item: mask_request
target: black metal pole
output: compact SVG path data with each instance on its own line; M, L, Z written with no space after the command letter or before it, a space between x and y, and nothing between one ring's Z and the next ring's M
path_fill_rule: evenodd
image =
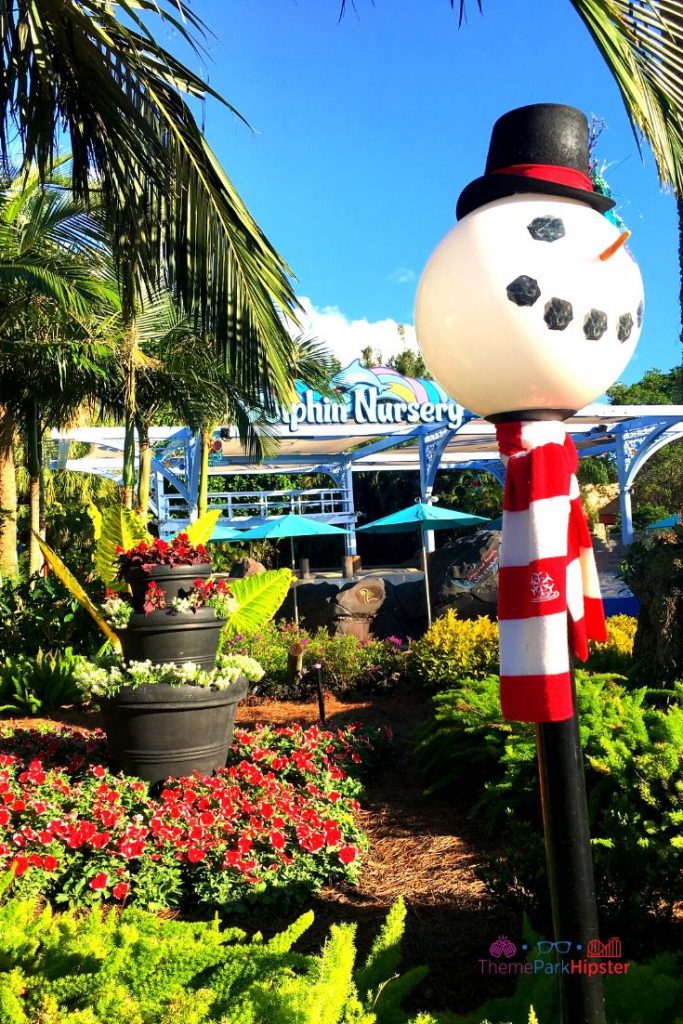
M321 667L317 666L317 677L316 688L320 722L323 727L326 725L326 716L324 692L322 684L322 674Z
M566 721L540 723L535 727L547 867L555 941L572 941L572 952L561 959L577 961L585 958L588 941L599 937L597 906L593 873L583 759L578 725L574 677L572 672L574 716ZM559 966L558 973L562 1024L606 1024L602 977L578 972L564 973ZM582 949L577 953L577 943Z

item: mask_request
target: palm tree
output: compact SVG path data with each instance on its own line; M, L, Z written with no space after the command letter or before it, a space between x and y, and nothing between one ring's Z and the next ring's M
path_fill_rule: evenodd
M683 0L569 0L585 24L608 67L620 92L638 143L642 133L652 149L662 184L672 188L677 199L679 226L679 251L681 322L681 340L683 344L683 59ZM458 9L460 26L466 18L467 0L449 0L451 8ZM355 7L355 0L340 0L340 17L344 15L347 5ZM470 0L482 13L485 0Z
M155 40L170 30L199 53L206 28L183 0L120 0L116 5L96 0L0 0L0 147L6 153L18 136L26 164L34 162L42 179L48 176L64 134L73 156L71 182L74 197L88 204L95 181L112 226L114 259L123 288L123 309L129 325L131 352L135 347L135 311L142 288L153 291L166 284L186 309L195 315L236 377L235 384L250 396L262 395L268 403L287 392L290 340L280 313L295 319L296 303L287 268L253 220L200 131L186 98L212 97L240 116L203 81ZM120 8L126 23L115 18L115 8Z
M31 480L31 504L35 527L39 513L40 447L40 403L53 404L52 417L63 417L65 396L83 372L91 379L94 372L93 353L82 346L87 337L84 325L94 304L117 301L116 284L101 273L102 227L96 217L86 214L82 203L65 191L63 179L56 173L44 187L36 170L27 175L7 173L0 181L0 510L0 573L12 575L16 572L16 490L13 441L20 426L27 436L27 452ZM37 558L37 547L32 553L34 563Z
M638 143L640 134L645 137L653 152L661 183L672 189L676 197L679 226L679 262L681 318L680 339L683 344L683 59L683 0L569 0L585 24L613 76L621 95ZM458 5L460 24L465 17L467 0L450 0L451 7ZM474 0L481 12L484 0Z

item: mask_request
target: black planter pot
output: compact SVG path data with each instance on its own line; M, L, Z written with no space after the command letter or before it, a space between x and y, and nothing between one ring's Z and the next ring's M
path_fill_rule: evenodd
M217 618L213 608L202 608L194 612L173 613L165 610L154 611L148 615L133 613L127 628L116 633L121 641L123 658L127 661L150 661L154 664L194 662L207 671L214 667L220 633L225 620Z
M149 571L136 568L126 571L123 576L130 586L132 591L132 600L134 611L143 614L144 608L145 594L149 583L154 582L164 593L166 604L169 605L174 598L187 596L193 588L194 580L199 579L204 579L211 575L211 566L208 562L195 565L181 565L177 566L161 565L152 566Z
M212 690L194 686L147 685L136 688L124 688L115 697L100 702L111 762L114 767L152 783L158 783L169 777L189 776L195 770L208 774L225 765L233 733L236 705L247 695L248 681L241 677L226 690Z

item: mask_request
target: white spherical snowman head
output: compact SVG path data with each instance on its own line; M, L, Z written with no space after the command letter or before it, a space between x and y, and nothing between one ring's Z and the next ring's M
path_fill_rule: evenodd
M484 416L531 410L575 411L599 396L621 373L635 350L643 319L643 287L638 267L627 248L619 243L622 232L602 214L613 205L609 199L593 192L588 173L588 128L584 115L573 108L544 104L509 112L495 125L485 176L467 186L458 203L459 222L443 239L428 262L418 288L415 317L417 336L425 361L445 390L471 411Z

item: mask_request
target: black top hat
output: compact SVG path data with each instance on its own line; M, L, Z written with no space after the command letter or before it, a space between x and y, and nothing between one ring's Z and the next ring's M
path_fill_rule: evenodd
M485 174L467 185L460 196L456 208L458 220L479 207L498 199L518 193L537 193L571 198L585 203L602 214L616 205L613 200L593 190L589 166L589 142L588 123L584 114L576 108L557 104L536 104L515 109L501 116L493 127Z

